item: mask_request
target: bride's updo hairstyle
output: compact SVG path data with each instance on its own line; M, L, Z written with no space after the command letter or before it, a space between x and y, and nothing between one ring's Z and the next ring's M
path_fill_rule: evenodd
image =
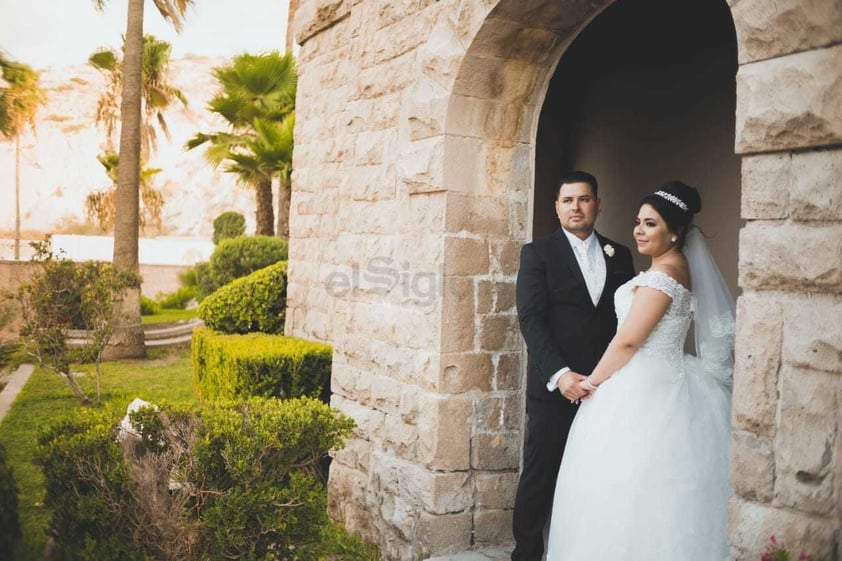
M640 204L648 204L654 208L665 221L670 231L676 234L677 238L676 245L679 249L683 247L688 227L691 223L695 214L701 210L702 205L700 195L696 189L679 181L671 181L662 185L656 192L643 197Z

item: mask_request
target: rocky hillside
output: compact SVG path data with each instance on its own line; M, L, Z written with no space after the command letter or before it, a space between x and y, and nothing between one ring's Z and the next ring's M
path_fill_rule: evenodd
M42 84L47 92L47 104L38 112L36 136L28 133L21 140L21 204L22 230L26 232L81 231L85 222L84 199L90 191L107 186L109 181L96 157L104 149L105 131L94 123L96 103L106 81L93 67L77 66L42 71ZM172 135L169 140L160 135L158 149L148 165L163 170L154 178L155 186L165 195L164 222L167 235L209 237L212 232L212 220L222 212L232 210L243 213L248 223L248 231L254 230L254 198L252 192L236 185L234 177L219 170L214 171L203 159L202 150L184 151L185 141L199 131L221 130L225 125L204 108L216 89L211 73L211 68L227 61L219 58L190 57L173 61L171 71L173 84L184 92L189 102L188 107L174 106L165 114ZM14 229L14 143L0 143L0 231L9 232Z

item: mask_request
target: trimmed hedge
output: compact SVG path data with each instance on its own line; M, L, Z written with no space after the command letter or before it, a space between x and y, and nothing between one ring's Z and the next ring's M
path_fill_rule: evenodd
M326 491L317 468L330 449L340 448L354 426L352 420L311 398L284 400L253 398L242 400L207 403L202 406L159 404L159 409L143 408L130 416L140 438L129 438L119 445L115 439L120 415L108 410L80 410L40 434L39 462L44 468L47 488L46 505L53 509L50 527L60 559L87 561L178 559L186 561L221 561L229 559L264 561L275 559L314 561L325 558L335 546L327 533L331 526L326 510Z
M200 399L211 400L249 396L259 396L285 398L304 396L318 397L325 402L329 402L332 348L327 345L286 336L257 333L242 335L223 334L204 328L194 330L192 344L193 372L193 383L196 394Z
M241 236L245 234L246 226L245 218L242 214L232 211L221 213L213 222L213 233L212 240L214 245L218 245L222 240Z
M284 239L267 236L257 235L223 239L216 247L206 268L202 268L197 271L200 290L203 296L207 296L224 285L234 280L248 275L258 270L280 261L286 261L288 256L288 242Z
M198 310L198 315L210 329L225 333L249 333L253 332L272 333L283 332L286 306L287 262L281 261L257 271L243 278L237 279L222 287L203 300Z

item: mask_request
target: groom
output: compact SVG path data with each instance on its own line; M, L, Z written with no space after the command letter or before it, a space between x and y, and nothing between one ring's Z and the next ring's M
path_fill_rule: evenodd
M540 561L544 553L543 531L551 509L556 479L568 433L580 399L587 395L577 383L592 371L615 333L617 323L613 303L614 291L634 275L631 253L627 248L596 233L593 226L601 206L596 179L589 173L577 171L565 174L561 179L555 207L561 228L547 238L528 243L522 249L516 288L516 299L520 328L528 350L526 401L527 421L523 466L514 506L513 527L515 546L511 556L512 561ZM577 505L564 505L560 508L575 508Z

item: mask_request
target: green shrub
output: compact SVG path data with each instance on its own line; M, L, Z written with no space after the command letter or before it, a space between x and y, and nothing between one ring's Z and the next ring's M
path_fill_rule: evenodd
M21 537L21 531L18 513L18 490L11 467L7 465L5 448L0 444L0 553L3 558L10 558L15 545Z
M198 292L198 288L194 286L190 287L186 286L182 286L173 293L166 294L158 298L158 303L162 309L175 310L184 310L190 301L196 299Z
M61 377L82 403L88 403L90 399L78 381L71 366L74 361L96 362L97 402L101 398L100 375L101 357L111 336L113 303L125 287L140 287L140 277L134 273L121 272L108 263L88 261L78 263L54 256L46 242L35 242L31 244L35 250L31 263L29 280L18 287L17 294L21 312L21 337L25 350L41 367L49 369ZM70 329L87 330L83 345L69 345Z
M25 353L21 343L17 341L8 341L4 342L0 342L0 372L7 367L11 369L17 368L21 364L27 361L29 358Z
M288 254L288 244L286 240L269 236L242 236L238 237L222 240L214 251L206 269L198 271L198 279L201 295L206 296L222 286L234 280L248 275L255 271L280 261L286 261Z
M206 261L205 262L197 263L192 267L178 274L178 278L181 286L191 288L189 287L198 288L198 271L199 265L207 265Z
M198 310L198 315L210 329L226 333L248 333L253 332L278 333L283 331L286 305L286 284L287 262L281 261L223 286L203 300Z
M202 406L160 404L160 409L146 408L131 414L133 425L140 433L140 439L128 438L121 447L115 441L116 418L83 412L50 428L41 439L49 506L53 507L52 529L63 559L180 559L186 561L261 560L292 559L307 561L321 559L329 546L326 531L330 523L326 513L326 490L316 467L330 449L341 447L354 422L314 399L283 400L253 398L245 400L208 403Z
M161 307L156 301L145 296L141 296L141 300L140 304L141 308L141 315L145 316L154 315L160 313Z
M194 387L198 398L210 400L251 396L270 396L282 398L305 396L319 397L324 402L329 401L332 351L331 346L286 336L255 333L244 335L230 335L218 333L208 329L196 329L193 334L192 346Z
M135 485L115 437L119 414L112 410L80 409L74 417L67 417L53 424L39 436L39 452L36 458L44 473L46 490L45 505L53 509L48 531L55 540L59 559L72 559L82 561L113 561L145 559L141 552L128 540L125 529L129 527Z
M322 541L325 548L326 558L331 559L336 559L344 561L382 561L383 558L376 546L370 543L365 542L358 536L345 530L341 525L334 522L324 529Z
M246 225L244 216L238 212L229 211L221 214L213 221L213 235L212 240L215 246L224 239L233 238L241 236L245 234Z

